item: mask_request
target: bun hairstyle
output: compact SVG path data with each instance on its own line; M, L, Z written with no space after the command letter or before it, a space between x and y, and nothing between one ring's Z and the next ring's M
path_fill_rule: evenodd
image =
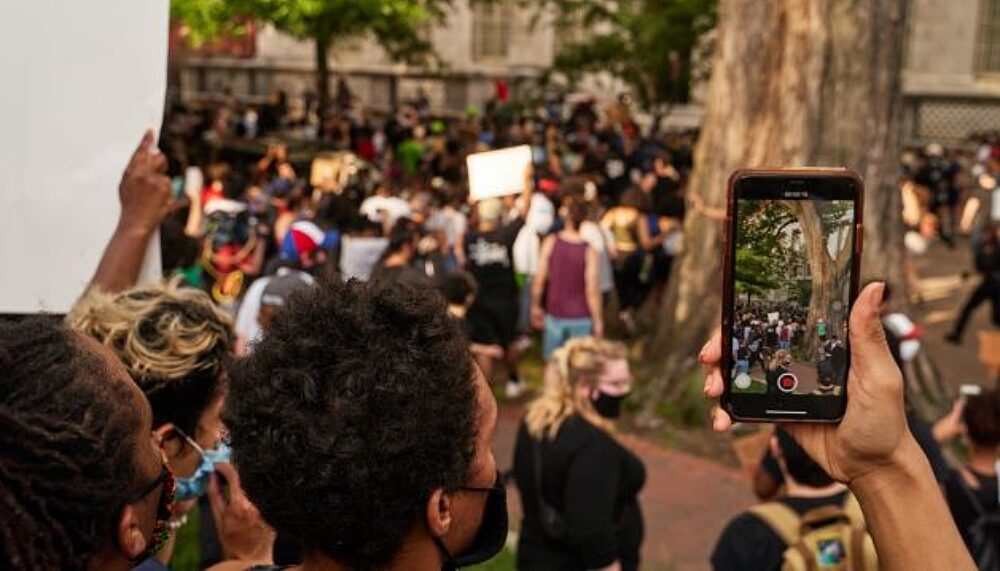
M615 431L613 424L599 415L588 397L578 390L583 383L595 384L608 362L626 358L625 346L621 343L594 337L572 339L555 351L545 373L545 381L542 395L530 404L526 417L526 423L529 433L535 439L554 438L565 420L577 413L592 424L609 432Z
M217 307L206 293L200 290L180 287L180 279L175 279L139 287L117 294L108 294L92 289L75 306L68 317L69 325L77 331L94 339L108 347L118 356L132 377L149 399L153 410L155 427L170 421L187 434L195 434L198 418L224 388L225 373L229 362L233 337L231 318Z

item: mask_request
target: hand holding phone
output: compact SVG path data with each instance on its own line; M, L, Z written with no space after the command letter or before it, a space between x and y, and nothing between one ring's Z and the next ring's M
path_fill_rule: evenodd
M850 367L849 312L857 295L862 236L863 184L856 173L843 169L784 169L780 170L749 170L734 172L729 184L724 260L722 338L725 349L721 362L725 388L721 404L734 419L745 421L793 421L838 422L846 410L848 371Z

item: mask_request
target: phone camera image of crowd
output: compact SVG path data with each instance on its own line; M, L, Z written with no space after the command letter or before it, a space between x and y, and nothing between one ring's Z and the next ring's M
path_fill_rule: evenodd
M732 388L734 393L772 395L777 394L839 396L842 392L848 369L847 324L850 302L854 212L852 201L828 200L770 200L746 199L737 201L734 304L735 310L732 334Z

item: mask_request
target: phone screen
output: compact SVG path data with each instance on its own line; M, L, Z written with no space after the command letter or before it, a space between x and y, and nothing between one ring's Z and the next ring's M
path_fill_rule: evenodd
M856 199L809 184L794 187L778 184L769 190L764 181L755 192L738 192L734 202L732 226L730 323L729 391L733 402L752 403L753 417L824 418L836 416L844 394L849 364L848 319L855 289L856 245Z

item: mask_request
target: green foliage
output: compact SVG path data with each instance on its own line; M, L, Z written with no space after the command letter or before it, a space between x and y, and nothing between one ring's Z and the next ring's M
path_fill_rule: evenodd
M692 75L691 68L692 55L699 41L715 24L716 0L620 0L613 2L586 0L534 0L523 4L555 8L557 27L563 30L580 27L587 31L582 41L565 45L557 55L553 70L565 74L574 82L584 73L609 72L629 84L640 104L649 109L686 100Z
M762 295L767 291L774 288L778 285L772 278L775 271L773 263L770 259L751 250L740 249L736 253L736 257L734 269L735 287L737 295Z
M304 40L316 40L328 45L343 40L372 34L393 59L410 63L423 63L433 52L423 33L425 26L442 21L454 0L171 0L172 16L185 22L194 41L201 41L238 29L240 19L245 18L272 24L278 29Z

